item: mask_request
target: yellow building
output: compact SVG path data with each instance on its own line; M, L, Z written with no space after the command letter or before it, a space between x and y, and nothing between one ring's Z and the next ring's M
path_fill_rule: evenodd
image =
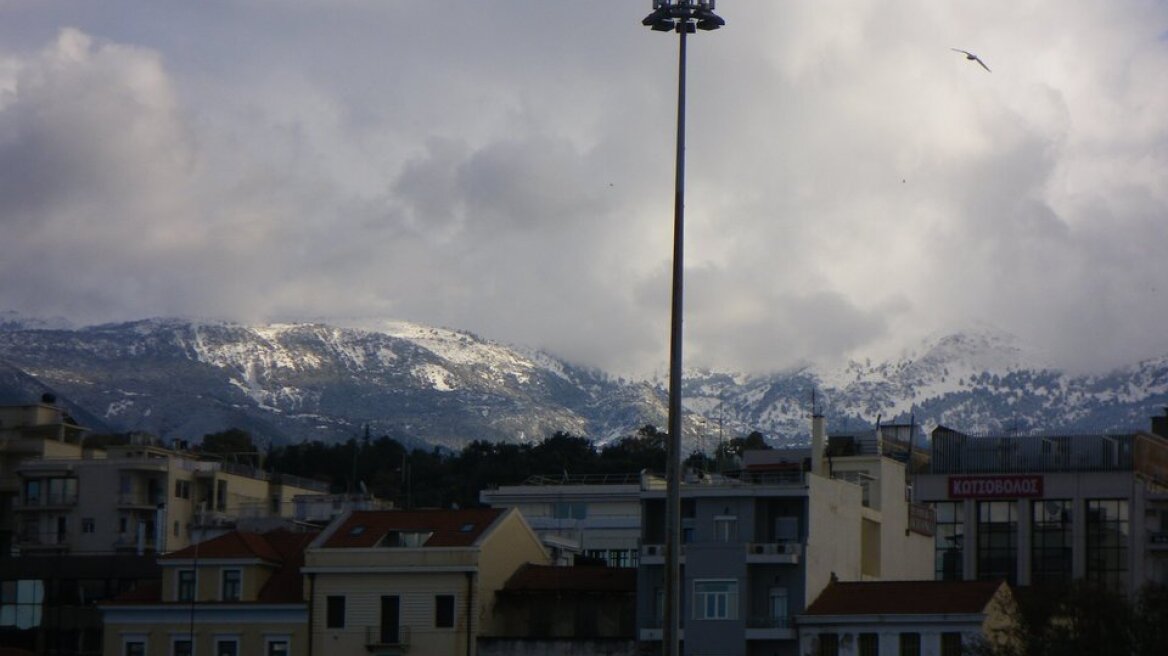
M234 531L159 558L162 572L160 584L125 595L101 606L106 627L102 652L108 656L294 656L308 653L308 610L300 572L305 549L318 534L277 530L262 534Z
M494 612L495 594L523 564L550 565L549 558L539 539L516 510L466 509L462 510L355 511L334 521L307 551L306 556L313 653L327 656L412 653L474 656L478 636L497 634L500 620Z

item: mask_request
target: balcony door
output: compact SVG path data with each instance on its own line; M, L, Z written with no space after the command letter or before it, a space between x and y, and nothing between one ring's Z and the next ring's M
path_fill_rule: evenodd
M400 643L399 627L400 599L398 596L381 596L381 611L380 640L381 644L391 645Z

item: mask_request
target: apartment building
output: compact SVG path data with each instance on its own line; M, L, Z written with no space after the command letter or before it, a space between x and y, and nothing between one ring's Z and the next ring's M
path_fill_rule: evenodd
M292 517L295 511L293 500L296 495L325 493L328 487L319 482L271 474L249 467L228 463L200 460L196 455L163 447L150 435L136 435L131 444L86 451L80 457L26 459L15 468L20 490L14 506L17 527L12 546L23 555L54 553L169 552L191 545L193 535L200 539L229 529L240 518Z
M308 653L308 610L301 572L305 548L319 533L278 530L263 533L232 531L212 539L160 557L161 577L157 584L139 589L100 605L106 627L103 653L107 656L301 656Z
M561 477L534 475L519 485L500 486L480 492L480 500L493 508L516 508L539 536L557 564L572 564L581 555L593 564L604 564L610 567L636 567L638 563L640 532L640 478L638 474L616 475L565 475Z
M798 653L798 635L791 620L833 580L930 579L932 539L927 510L908 502L909 477L902 457L907 451L885 443L882 432L830 442L823 417L815 416L812 423L811 449L777 450L744 455L745 469L731 474L690 474L681 485L682 539L680 596L682 637L686 654L765 655ZM642 534L637 603L638 638L647 650L661 640L664 610L665 480L648 474L642 480Z
M935 508L934 578L946 580L1004 579L1018 585L1057 586L1082 578L1134 596L1145 583L1168 584L1168 425L1159 417L1154 419L1152 432L1100 435L970 435L942 426L932 431L932 460L929 471L917 478L916 497Z
M79 425L57 404L54 396L46 393L40 403L0 406L0 553L6 554L10 551L16 523L12 509L21 489L21 481L16 469L25 461L42 458L81 458L83 451L83 439L86 429Z
M421 510L353 511L330 524L308 549L304 571L308 578L312 653L332 656L413 653L475 656L478 636L499 634L502 621L494 612L495 594L523 564L549 565L549 556L520 513L512 509L465 509L457 510Z

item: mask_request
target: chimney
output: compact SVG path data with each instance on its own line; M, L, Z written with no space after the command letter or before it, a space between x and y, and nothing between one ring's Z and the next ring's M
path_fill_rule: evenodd
M827 439L826 430L825 419L822 414L815 412L812 417L811 460L811 472L818 475L824 475L824 468L823 463L825 447Z

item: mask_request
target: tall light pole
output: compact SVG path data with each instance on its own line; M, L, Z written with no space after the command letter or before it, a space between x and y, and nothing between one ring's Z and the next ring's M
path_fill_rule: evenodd
M641 21L654 31L679 33L679 52L674 220L668 421L666 528L663 646L663 653L673 656L679 655L681 581L680 572L681 531L680 504L682 416L681 392L682 378L682 328L683 306L685 99L686 81L686 36L699 30L716 30L726 22L714 13L715 0L652 0L653 12Z

